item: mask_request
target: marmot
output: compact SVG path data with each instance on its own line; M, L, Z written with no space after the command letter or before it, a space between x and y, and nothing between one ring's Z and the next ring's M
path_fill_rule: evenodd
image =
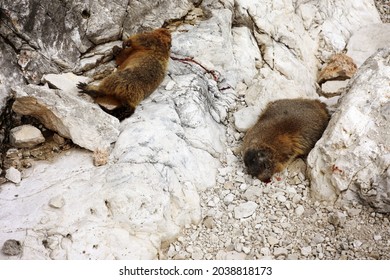
M269 182L273 174L281 171L292 161L297 157L307 155L322 135L329 121L329 114L325 104L317 100L307 99L283 99L269 103L255 125L247 131L243 141L243 145L242 149L244 161L248 173L264 182Z
M104 78L97 86L80 82L77 86L81 92L85 93L93 97L96 103L120 104L120 107L113 110L102 109L121 120L132 115L137 105L144 99L154 92L161 83L165 77L170 56L171 40L171 34L167 29L161 28L150 32L146 32L133 35L123 42L123 48L117 47L113 47L113 53L117 66L117 71Z

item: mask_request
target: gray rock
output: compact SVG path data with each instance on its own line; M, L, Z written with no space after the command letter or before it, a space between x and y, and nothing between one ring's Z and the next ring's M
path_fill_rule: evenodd
M23 125L13 128L10 132L10 143L13 147L22 148L30 148L42 143L46 141L39 129L31 125Z
M311 246L306 246L308 247L302 247L301 250L301 254L304 256L309 256L311 254L312 250Z
M20 241L12 239L8 239L10 240L6 240L3 245L1 250L3 254L11 256L16 256L21 254L23 250L22 243L21 245Z
M337 211L337 212L330 214L328 218L329 223L330 223L336 227L343 227L345 225L346 221L346 214L345 214L341 212Z
M273 246L279 243L280 240L277 238L273 236L268 236L267 239L268 243L272 246Z
M23 76L31 83L39 83L43 74L48 73L58 73L63 69L71 70L75 65L80 55L80 51L84 51L89 48L92 44L85 35L87 24L81 26L82 16L82 11L85 5L78 1L65 3L44 1L40 4L39 8L31 1L26 1L15 4L13 1L4 1L2 8L5 16L1 18L6 22L0 30L2 37L8 39L6 44L11 46L18 54L18 63L22 69ZM47 20L49 17L55 17L57 20ZM69 10L74 10L70 14Z
M288 254L288 250L286 248L282 247L278 247L274 248L274 250L273 255L277 258L281 256L285 256L285 258Z
M218 260L244 260L246 259L246 255L247 254L234 251L222 251L222 250L218 252L216 258Z
M323 92L328 93L336 93L340 94L340 90L344 89L347 85L349 81L350 80L345 80L343 81L328 81L322 84L321 87Z
M305 210L303 206L302 205L298 205L296 209L295 208L295 212L297 216L301 216L304 212Z
M13 88L16 98L12 109L19 114L33 116L40 120L45 127L56 132L63 137L71 139L76 144L89 150L93 151L99 148L107 148L112 143L116 141L119 134L119 121L115 118L103 112L98 106L66 92L58 90L54 90L39 86L31 85Z

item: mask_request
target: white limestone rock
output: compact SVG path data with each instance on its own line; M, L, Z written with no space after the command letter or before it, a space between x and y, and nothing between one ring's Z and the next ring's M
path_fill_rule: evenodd
M76 88L77 83L82 82L86 83L90 82L90 79L82 76L78 76L70 72L66 73L58 74L49 74L45 75L42 77L42 81L57 89L76 95L78 91L77 86Z
M255 211L258 205L255 202L251 201L247 201L249 202L242 203L234 208L234 218L238 219L245 218L246 218L252 215Z
M346 47L352 33L364 26L376 23L381 23L381 19L373 1L359 0L354 1L344 0L332 0L318 1L312 0L312 1L301 2L300 7L308 6L312 8L314 6L316 11L310 27L309 32L313 38L319 38L319 55L321 60L325 61L330 58L331 55L342 52Z
M21 175L20 171L13 167L10 167L10 168L6 170L5 178L10 181L16 184L19 184L21 181Z
M244 27L236 27L232 28L233 36L233 52L236 60L237 66L238 81L242 80L246 85L251 85L254 77L257 75L258 69L261 65L262 61L262 57L259 48L255 39L248 28L243 26Z
M261 113L259 108L254 106L248 106L234 113L234 121L235 127L238 131L243 132L245 132L255 124L260 114Z
M308 163L310 171L312 195L318 199L323 200L334 201L338 198L352 199L356 196L372 206L380 212L390 212L390 204L388 203L390 195L390 178L389 174L390 156L390 95L389 91L390 75L390 49L386 48L378 52L363 64L350 82L350 89L340 100L339 108L333 115L328 127L319 141L308 157Z
M30 148L42 143L46 141L44 137L39 129L31 125L22 125L11 129L10 134L10 143L13 147L20 148Z
M347 53L354 61L358 67L362 65L365 61L368 58L372 55L377 52L378 49L388 47L390 44L390 23L378 23L362 27L354 32L348 42L347 49Z
M322 84L321 87L322 91L326 93L338 93L338 92L346 87L349 81L350 80L345 80L343 81L328 81Z
M13 90L17 98L13 105L13 109L16 113L33 116L40 120L45 127L56 132L63 137L71 139L74 143L82 147L93 151L99 148L108 148L110 144L116 141L119 134L119 120L105 113L95 104L86 101L79 97L60 90L53 90L45 87L33 85L26 85L28 86L16 87Z

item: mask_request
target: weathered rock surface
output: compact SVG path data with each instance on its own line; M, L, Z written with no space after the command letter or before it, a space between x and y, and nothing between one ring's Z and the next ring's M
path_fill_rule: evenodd
M66 73L58 74L48 74L43 76L41 80L45 83L48 83L50 87L74 94L78 91L77 87L77 83L82 82L87 83L91 81L89 80L91 79L80 76L78 76L70 72Z
M21 175L20 171L13 167L10 167L10 168L6 170L5 178L10 181L16 184L19 184L21 181Z
M389 174L390 158L390 94L389 90L390 78L390 49L386 48L378 52L363 64L351 82L351 86L348 92L341 98L339 108L333 115L328 127L319 141L308 157L313 195L318 199L333 200L344 198L352 199L358 197L381 212L390 212L390 178Z
M151 29L161 27L165 21L179 19L186 15L193 7L193 5L201 2L197 0L175 0L173 1L125 1L124 2L128 3L127 10L126 9L127 15L123 22L124 34L129 35L147 29ZM114 13L113 17L115 17Z
M13 147L22 148L28 148L33 147L45 141L44 137L39 129L31 125L23 125L13 128L10 132L10 142Z
M348 42L347 49L347 55L353 58L358 67L362 65L365 61L368 58L375 53L378 49L388 47L390 44L390 23L380 23L376 24L372 24L367 26L364 26L354 32Z
M20 1L16 3L10 0L3 0L1 8L1 16L4 23L0 28L1 40L0 44L3 52L3 45L8 49L4 52L11 54L3 60L16 62L17 71L11 71L12 75L24 76L31 83L38 84L44 74L60 73L70 71L78 66L80 55L86 52L95 45L117 40L145 29L160 27L167 19L178 19L182 17L193 7L192 3L197 1L161 1L157 2L120 0L113 2L98 1L88 2L83 0L49 1L38 2L33 0ZM13 50L18 50L18 56ZM4 44L3 37L6 41Z
M115 118L103 112L97 105L86 101L77 96L75 91L73 94L59 90L55 90L40 86L30 85L13 88L16 99L13 105L13 109L17 114L32 116L40 120L45 127L56 132L63 137L71 139L76 144L82 147L93 151L99 148L108 148L111 144L117 140L119 133L119 121Z

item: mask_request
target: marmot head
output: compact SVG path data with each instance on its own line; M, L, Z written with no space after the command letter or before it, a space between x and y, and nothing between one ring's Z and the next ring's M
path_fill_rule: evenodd
M259 179L264 182L269 182L271 177L274 173L275 168L273 159L273 155L271 150L267 148L262 148L258 149L250 149L245 152L244 157L244 162L247 169L247 173Z
M171 45L171 35L170 31L164 28L160 28L152 31L136 34L130 37L124 42L123 46L124 48L129 47L141 49L145 49L161 51L167 53L170 51Z

